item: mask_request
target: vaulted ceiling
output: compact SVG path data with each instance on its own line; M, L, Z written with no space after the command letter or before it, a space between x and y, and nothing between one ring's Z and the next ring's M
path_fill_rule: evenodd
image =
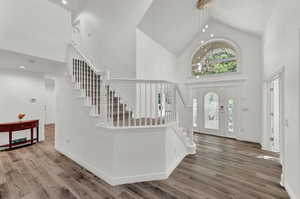
M65 8L70 11L71 11L72 15L75 16L82 10L84 9L86 4L87 4L88 0L67 0L67 4L65 5L62 4L62 0L49 0L49 1L54 3L60 6Z
M262 35L274 8L278 0L213 0L209 8L208 15L205 16L196 8L197 0L151 0L152 3L137 27L153 39L159 43L175 55L179 55L182 51L200 31L202 26L207 22L209 18L213 18L225 24L229 25L242 31L258 35ZM94 9L99 9L99 12L103 12L103 8L109 3L114 5L114 10L107 10L107 12L111 12L112 18L116 15L119 15L114 11L124 12L128 15L132 15L128 8L125 8L123 4L116 3L116 1L83 0L82 0L67 0L68 4L63 6L72 12L73 16L76 16L86 5L88 1L94 1L104 5ZM61 0L48 0L61 5Z
M197 0L154 0L150 8L149 8L139 26L140 29L174 54L178 55L195 36L201 29L201 21L205 23L209 18L213 18L224 23L240 30L258 35L262 35L273 10L274 6L278 0L213 0L208 13L209 17L202 16L202 20L200 20L201 13L196 7Z

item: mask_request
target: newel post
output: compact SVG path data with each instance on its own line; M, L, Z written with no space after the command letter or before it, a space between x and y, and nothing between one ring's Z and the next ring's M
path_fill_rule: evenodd
M100 117L102 121L100 122L104 124L103 125L107 126L109 122L109 116L108 118L109 112L108 114L108 109L109 91L108 82L110 78L110 74L109 71L104 71L102 75L102 82L100 91L101 99L102 103L100 103L101 108L99 109L103 110L101 112L101 117Z

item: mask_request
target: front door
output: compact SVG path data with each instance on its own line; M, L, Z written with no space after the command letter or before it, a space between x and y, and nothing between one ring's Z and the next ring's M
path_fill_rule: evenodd
M238 87L214 87L200 88L195 91L193 98L194 104L197 100L197 114L197 118L194 123L195 130L200 132L219 136L235 138L238 128L237 114L238 106L238 96L236 95Z

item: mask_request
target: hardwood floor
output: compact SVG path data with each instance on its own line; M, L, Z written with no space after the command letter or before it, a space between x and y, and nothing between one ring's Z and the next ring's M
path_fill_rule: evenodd
M97 199L108 198L129 199L133 198L164 199L187 199L191 198L204 199L230 199L234 198L243 199L251 199L256 198L262 199L289 198L286 192L279 184L281 169L280 165L275 161L257 158L257 156L272 156L276 157L276 154L260 150L259 146L255 144L239 142L234 140L198 134L195 135L198 150L196 155L187 157L173 173L168 180L132 184L113 187L107 184L72 161L54 150L54 128L48 126L46 132L46 141L32 146L6 152L0 152L0 199L46 199L50 198L57 199Z

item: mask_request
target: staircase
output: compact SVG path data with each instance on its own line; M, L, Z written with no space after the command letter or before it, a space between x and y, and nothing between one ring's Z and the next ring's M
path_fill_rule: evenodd
M90 108L90 116L98 118L98 126L111 129L143 128L166 127L171 124L178 123L172 129L180 138L186 147L189 154L195 153L196 147L193 138L193 133L189 125L185 125L190 129L181 128L177 110L178 105L185 106L183 98L177 85L171 82L160 80L147 80L125 79L111 79L108 71L100 71L96 69L91 61L74 45L70 43L69 54L69 73L74 89L80 91L79 97L84 99L84 106Z

